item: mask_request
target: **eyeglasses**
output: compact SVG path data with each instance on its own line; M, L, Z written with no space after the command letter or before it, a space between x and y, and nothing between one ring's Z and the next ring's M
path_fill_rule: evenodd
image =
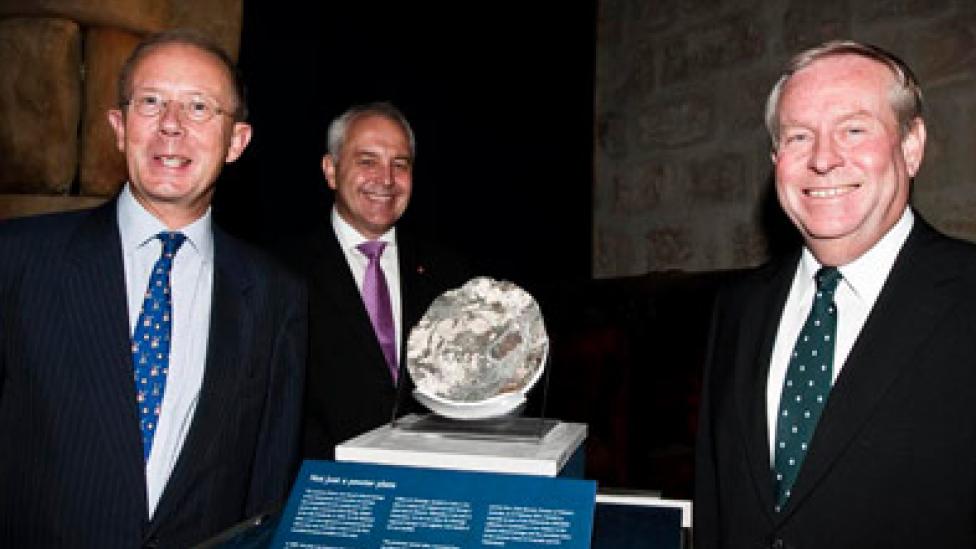
M154 117L163 113L170 103L174 101L179 105L181 111L187 120L198 123L208 122L215 114L233 116L233 113L222 109L215 101L205 96L195 95L182 99L165 99L157 93L141 93L123 103L123 106L131 105L138 114L145 117Z

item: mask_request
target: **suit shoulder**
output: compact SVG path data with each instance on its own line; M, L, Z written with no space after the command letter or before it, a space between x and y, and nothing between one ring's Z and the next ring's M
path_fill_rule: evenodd
M63 257L71 239L91 215L92 210L79 210L75 211L44 214L0 221L0 269L7 273L19 271L31 264L39 268Z
M958 260L970 263L976 263L976 244L970 241L954 237L938 232L936 236L933 240L936 246L942 249L947 255L958 258Z
M5 241L28 240L43 241L70 234L85 219L92 213L93 209L86 209L73 211L50 213L8 219L0 221L0 239Z
M960 271L971 277L976 277L976 244L971 242L947 235L932 227L920 219L918 228L911 234L902 251L903 254L911 254L913 262L920 262L937 271L943 271L947 269Z
M770 283L785 276L790 276L795 272L799 259L799 252L773 257L760 266L729 271L728 275L719 290L724 293L748 292L759 289L767 288Z
M714 313L720 315L727 313L735 315L739 311L747 309L754 300L777 295L785 295L791 284L799 258L797 253L774 257L761 266L728 271L718 286L713 303Z

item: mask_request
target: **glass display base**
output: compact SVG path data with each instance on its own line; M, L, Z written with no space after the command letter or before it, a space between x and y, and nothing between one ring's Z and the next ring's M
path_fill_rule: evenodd
M457 420L432 414L419 415L415 414L395 420L392 424L393 429L411 432L441 435L447 437L468 439L528 442L540 442L561 422L552 419L525 417L505 417L475 420Z

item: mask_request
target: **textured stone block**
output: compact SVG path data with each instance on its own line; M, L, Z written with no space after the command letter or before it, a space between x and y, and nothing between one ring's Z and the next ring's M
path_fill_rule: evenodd
M714 17L730 9L740 10L744 8L753 9L761 0L697 0L693 2L689 1L680 2L680 11L684 16L693 17L710 16Z
M632 0L627 3L626 10L621 10L621 15L627 20L636 22L634 26L642 33L649 31L657 31L665 29L675 22L679 6L683 3L679 0Z
M647 260L647 265L650 270L659 270L684 267L692 258L694 246L694 240L687 226L673 226L653 229L647 232L645 237Z
M633 48L629 48L630 62L627 83L632 89L632 93L642 96L652 93L657 86L655 52L657 45L647 39L642 39L637 41Z
M727 153L691 162L690 174L690 193L694 203L702 205L728 205L743 197L751 197L751 192L746 192L750 185L745 177L747 161L742 155Z
M690 29L668 41L664 47L663 81L676 80L680 81L721 69L732 68L761 57L765 50L764 32L760 25L760 20L752 11L724 17Z
M610 90L619 87L628 77L625 70L620 69L619 57L627 50L629 45L624 42L624 21L615 13L608 12L607 2L600 5L596 27L597 31L597 41L601 44L596 53L596 83L597 97L607 96Z
M792 0L785 13L782 26L782 41L789 56L807 47L813 46L827 40L851 36L850 13L849 0L820 0L813 2L806 0Z
M665 177L668 166L661 164L653 164L644 169L614 174L613 179L613 213L622 215L645 214L650 210L659 205L661 197L660 188Z
M926 116L928 135L924 162L914 184L913 203L924 209L925 214L945 215L951 219L976 218L974 204L976 200L976 81L959 80L952 84L930 89L927 98L929 107ZM973 238L974 233L966 233L968 238Z
M740 267L758 265L765 261L768 256L767 238L756 224L739 224L733 229L731 241L732 249L732 261L734 267Z
M765 114L765 103L771 89L780 75L781 66L777 63L750 71L742 71L724 76L718 86L722 91L722 108L717 111L719 119L718 126L724 129L726 136L739 141L746 133L755 133L761 137L761 143L757 140L756 145L768 150L769 146L764 120Z
M641 274L645 272L643 264L637 265L634 240L627 232L613 227L604 226L596 229L595 234L595 241L594 276L598 278L617 276L622 276L630 274Z
M625 18L626 10L625 0L604 0L598 3L596 25L598 40L604 46L603 50L613 49L622 42L623 32L627 22Z
M212 38L228 52L232 58L237 59L239 52L243 13L243 0L170 0L170 16L167 26L176 27L188 27L197 29Z
M596 135L597 145L600 151L604 153L608 158L619 159L624 157L628 154L627 137L627 121L622 115L616 112L610 111L597 116L596 125Z
M976 185L976 181L971 181L968 189L942 193L918 207L921 214L924 218L938 228L955 237L976 241L976 218L973 214L976 210L976 196L970 189Z
M612 201L612 180L615 169L612 163L605 161L601 156L597 155L594 161L593 202L593 211L598 213L608 212Z
M124 155L117 149L114 134L107 120L106 111L117 106L116 82L121 65L140 39L139 35L123 30L95 27L86 32L85 64L86 70L85 93L85 112L82 122L80 176L81 194L100 196L112 196L127 179Z
M926 88L926 109L924 113L927 132L925 154L921 168L916 177L914 193L919 199L933 187L941 189L954 183L958 176L949 173L952 167L951 159L956 155L970 159L959 166L966 165L971 177L976 177L976 131L971 125L971 116L966 116L965 95L976 96L976 81L970 86L958 85L941 88ZM974 147L968 150L966 143Z
M46 213L80 209L94 207L103 203L106 199L91 197L35 195L0 194L0 219L5 219Z
M925 17L946 12L952 4L954 0L875 0L868 2L854 2L853 6L855 15L858 21L872 22L879 19L914 17Z
M242 19L242 0L0 0L0 16L28 16L59 17L74 20L84 27L113 27L141 34L145 34L175 27L188 27L195 28L210 36L236 59L239 50Z
M74 23L66 20L35 18L0 19L0 65L4 73L0 85L0 190L7 192L63 193L68 191L75 176L77 161L77 134L81 97L81 43L79 27Z
M629 99L650 94L656 87L656 45L652 40L656 36L653 31L635 32L632 24L627 27L630 32L623 32L624 22L631 21L625 14L618 14L615 19L605 20L601 19L598 29L598 40L606 45L597 51L596 82L598 104L619 110Z
M170 19L170 6L173 1L147 0L0 0L0 16L25 16L58 17L73 20L83 26L95 26L118 27L143 33L161 30L166 27Z
M643 148L669 148L687 145L703 141L714 133L714 109L719 106L710 97L683 95L678 97L668 98L662 97L642 106L637 118L637 144Z
M976 81L976 16L969 16L906 29L900 28L892 32L879 32L872 35L872 41L894 52L907 61L922 83L923 89L927 89L939 81L965 78Z

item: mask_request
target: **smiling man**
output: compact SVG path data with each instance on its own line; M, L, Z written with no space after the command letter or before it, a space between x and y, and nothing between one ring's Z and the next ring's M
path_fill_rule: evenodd
M411 199L416 145L413 131L403 114L388 102L354 106L333 120L328 131L328 153L322 158L322 171L335 197L333 209L298 251L309 279L310 339L305 418L304 457L331 460L336 444L390 421L399 396L408 394L409 379L400 373L405 339L435 296L468 280L467 264L451 253L396 226Z
M894 55L875 47L846 40L821 45L795 56L769 96L766 112L779 202L804 239L804 248L753 271L722 292L717 300L708 355L697 455L695 541L697 548L738 547L846 548L973 547L976 543L976 421L971 399L976 382L976 247L939 234L909 207L910 185L922 162L926 138L920 87L910 69Z
M306 335L306 300L301 283L255 250L224 233L211 220L210 205L220 168L241 156L252 134L234 67L224 52L194 32L175 30L148 37L132 52L119 77L119 105L107 114L128 169L128 180L117 197L95 210L16 220L0 228L0 547L189 547L281 501L287 494L297 460Z

